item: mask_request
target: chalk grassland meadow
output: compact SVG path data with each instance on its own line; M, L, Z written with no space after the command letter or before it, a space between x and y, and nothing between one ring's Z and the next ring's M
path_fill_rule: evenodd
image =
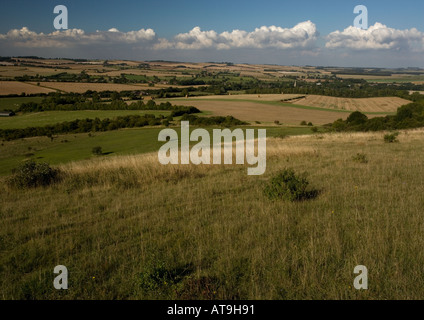
M2 299L421 299L424 295L422 283L424 259L424 224L422 206L424 202L423 164L424 130L402 132L398 137L399 143L384 143L384 133L363 133L323 134L267 139L267 170L264 176L247 176L247 166L193 165L159 166L156 152L142 155L103 157L60 165L61 180L50 186L18 191L4 183L7 177L3 177L0 189L0 289ZM293 168L297 173L308 172L309 184L319 192L315 199L294 202L268 199L263 192L269 180L284 168ZM69 290L59 292L53 288L53 268L61 263L69 269ZM353 290L354 266L366 265L369 272L369 290Z

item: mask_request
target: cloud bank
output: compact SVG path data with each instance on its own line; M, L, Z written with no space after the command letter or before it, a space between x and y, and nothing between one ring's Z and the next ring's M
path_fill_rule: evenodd
M350 66L367 64L392 66L424 66L421 57L424 52L424 33L415 28L403 30L391 28L378 22L365 31L351 26L341 31L336 30L321 38L316 25L308 20L291 27L271 26L262 26L250 31L236 29L231 31L218 32L214 30L202 30L198 25L187 32L180 33L169 39L159 37L153 29L148 28L135 31L122 32L115 27L105 31L86 32L80 29L72 29L47 33L38 33L26 27L11 30L4 34L0 34L0 56L36 55L48 57L64 57L104 59L123 59L152 60L156 59L188 61L230 61L237 62L283 64L345 65Z
M262 48L294 49L298 48L312 49L319 34L315 25L310 20L298 24L292 28L285 28L274 26L263 26L251 32L240 30L226 31L219 34L215 30L203 31L198 26L186 33L177 34L172 40L158 38L154 30L150 29L142 29L137 31L121 32L117 28L112 28L107 31L99 31L88 33L80 29L70 29L62 31L57 31L47 34L34 32L25 27L21 29L14 29L5 34L0 34L0 41L11 46L34 48L65 48L75 46L109 44L107 45L124 44L150 44L154 50L164 50L171 49L188 50L209 49L225 50L237 48Z

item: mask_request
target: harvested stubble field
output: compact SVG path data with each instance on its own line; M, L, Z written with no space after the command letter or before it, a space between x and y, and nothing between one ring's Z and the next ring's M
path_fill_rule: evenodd
M19 94L23 93L28 94L46 93L55 92L55 90L38 86L35 84L30 84L21 82L13 81L0 81L0 95Z
M299 125L300 121L310 121L316 124L324 124L332 122L340 118L346 119L350 114L336 112L307 109L298 108L295 106L290 106L286 104L276 105L270 105L257 102L239 101L235 100L233 101L217 100L213 101L205 100L188 99L186 100L178 100L178 105L193 106L197 107L200 111L210 111L215 116L226 116L231 115L240 120L247 121L273 122L277 120L283 124Z
M367 112L385 112L389 113L394 112L401 106L410 103L410 101L397 97L388 97L366 98L343 98L314 95L308 95L304 98L293 102L294 104L315 107L332 109Z
M167 101L178 101L178 105L192 105L203 111L210 111L215 115L224 116L231 115L239 119L246 121L250 121L273 122L277 120L281 123L286 124L297 125L303 121L311 122L318 125L327 124L341 118L346 119L351 112L359 109L353 109L356 107L365 112L382 112L379 114L368 114L369 118L396 111L397 107L409 103L409 101L398 98L382 98L350 99L315 96L308 96L304 99L295 100L287 102L281 102L281 100L296 98L302 96L294 94L268 94L266 95L242 94L240 95L223 95L173 99ZM332 108L330 103L339 101L339 100L349 104L352 109Z
M424 145L424 130L401 133L398 144L383 143L383 133L334 134L268 139L267 170L263 177L246 176L246 166L197 166L191 165L161 166L157 160L157 153L78 162L62 166L63 180L53 186L25 191L8 189L4 183L0 184L1 251L0 286L3 298L16 299L315 299L422 299L424 292L421 280L424 276L424 247L422 209L424 189L422 152ZM298 172L309 171L308 181L320 192L316 199L302 202L271 201L262 194L266 181L287 166ZM53 288L53 267L60 264L66 265L70 273L70 289L63 293ZM354 266L366 265L370 274L369 291L352 289ZM351 158L358 153L365 153L369 163L358 163Z

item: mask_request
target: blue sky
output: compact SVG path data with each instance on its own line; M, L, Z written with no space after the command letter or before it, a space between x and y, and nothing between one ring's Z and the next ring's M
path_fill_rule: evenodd
M42 55L48 57L62 56L88 58L159 59L189 61L230 61L235 62L313 65L370 66L389 67L412 66L423 67L424 37L420 37L424 30L424 1L395 1L391 0L355 1L346 0L306 1L199 1L186 0L174 1L157 1L39 0L0 1L0 55ZM84 35L76 34L65 36L51 35L56 31L53 26L53 8L60 4L67 6L69 17L69 29L83 30ZM351 30L343 31L354 23L353 7L361 4L368 7L369 26L379 25L367 33L357 34ZM310 20L310 25L300 25L300 29L305 28L306 36L294 26ZM278 30L268 29L258 33L254 30L263 26L267 27L276 26ZM21 30L20 34L7 34L12 30ZM234 34L232 30L242 30L243 34ZM132 31L140 31L133 40ZM107 32L112 28L117 32ZM239 37L246 37L245 42ZM224 32L232 34L227 37Z

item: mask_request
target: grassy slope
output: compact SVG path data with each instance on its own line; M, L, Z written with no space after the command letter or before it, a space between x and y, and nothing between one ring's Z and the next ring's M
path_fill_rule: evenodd
M72 121L78 119L87 119L85 118L93 119L97 117L101 119L108 118L115 118L119 116L151 114L160 115L169 115L170 111L145 111L123 110L85 110L83 111L48 111L36 113L28 113L12 117L8 117L0 118L0 129L24 128L29 127L35 127L49 125L67 121Z
M110 156L128 154L144 153L158 150L163 143L157 141L158 135L163 128L138 128L134 129L127 129L115 131L91 133L91 138L87 133L79 134L60 135L52 141L46 137L39 137L27 138L22 140L6 141L0 145L0 176L9 174L21 161L31 158L50 163L51 164L57 164L86 159L93 157L91 152L93 147L101 146L104 152ZM294 135L310 133L312 131L307 127L269 127L266 134L271 137L281 135ZM175 131L179 132L181 130L177 127Z
M420 150L424 148L423 130L400 135L398 144L383 143L383 133L309 136L269 140L267 172L263 177L248 177L245 166L159 166L155 155L117 158L77 163L63 168L68 173L62 183L48 188L25 191L8 190L2 183L0 194L0 240L0 286L3 298L118 299L122 298L291 299L421 299L424 293L420 279L424 278L424 247L422 209L424 189L422 174L424 167ZM299 172L308 171L311 184L322 192L317 199L299 203L266 200L262 192L265 181L287 165ZM70 272L70 290L57 292L52 286L54 265L65 264ZM369 269L369 291L359 291L352 289L354 267L361 263ZM351 158L359 152L365 153L370 161L366 164L356 163Z

